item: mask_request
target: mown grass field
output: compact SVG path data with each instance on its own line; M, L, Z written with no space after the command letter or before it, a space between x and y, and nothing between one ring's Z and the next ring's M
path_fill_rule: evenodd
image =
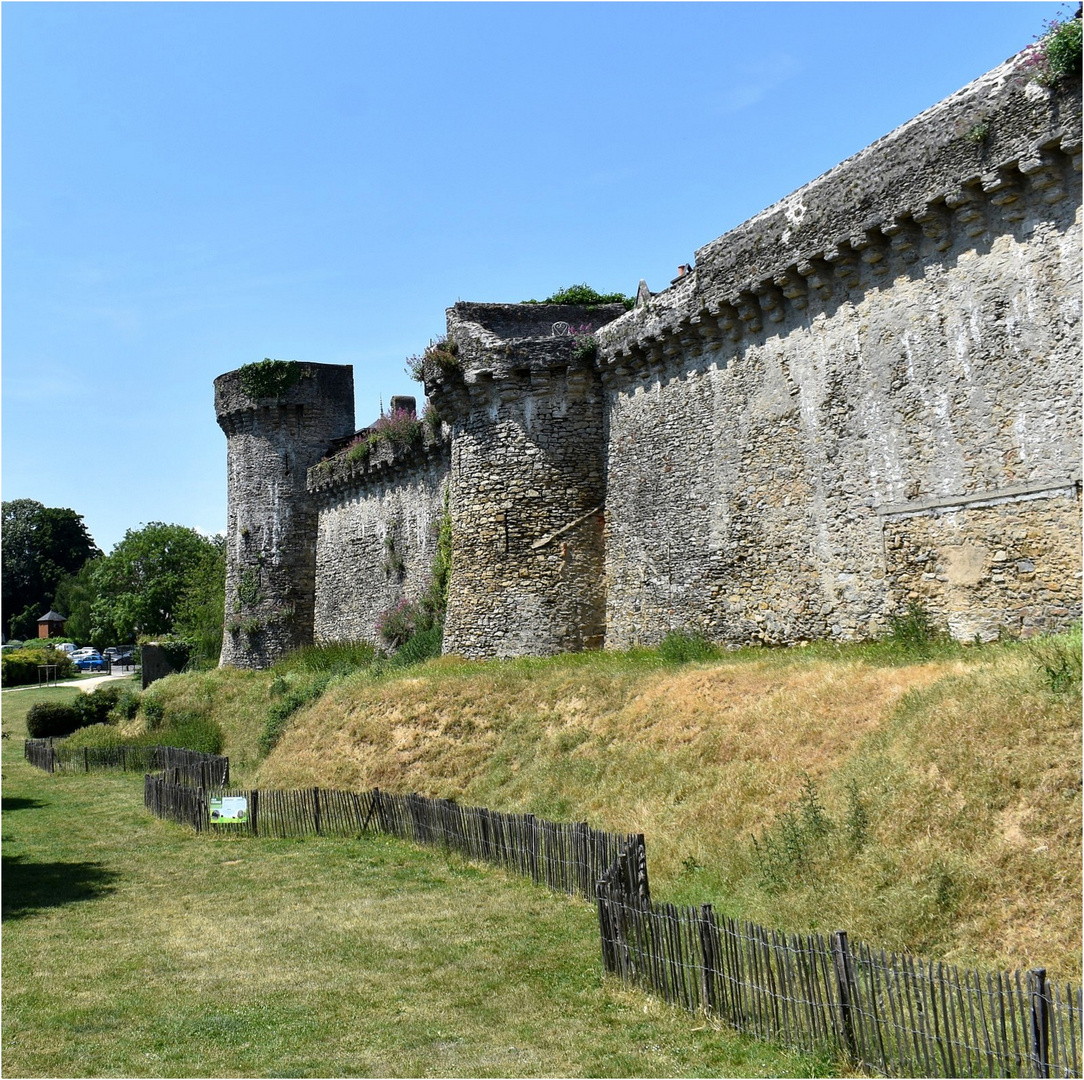
M30 701L78 692L32 690L4 693L3 794L3 1064L5 1076L802 1076L831 1074L832 1063L786 1052L721 1031L603 978L592 907L491 870L384 839L282 841L198 836L143 812L141 777L99 773L46 775L22 761L23 716Z

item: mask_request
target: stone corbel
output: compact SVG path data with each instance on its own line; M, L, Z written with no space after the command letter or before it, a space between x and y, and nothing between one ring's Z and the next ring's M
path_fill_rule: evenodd
M795 308L800 310L806 308L808 304L807 288L804 280L797 272L793 266L774 279L775 284Z
M938 251L946 251L953 243L951 218L946 209L941 204L928 204L915 212L912 219L920 228L924 236L932 242L934 247Z
M737 341L742 336L742 326L737 309L731 303L723 303L719 305L716 317L720 331L733 341Z
M891 265L886 257L889 251L889 246L887 240L877 227L870 227L863 230L860 234L851 237L850 244L853 249L859 252L862 262L866 264L872 273L876 275L882 275L888 273Z
M755 291L758 298L760 308L772 322L781 322L786 316L786 305L782 292L772 283L764 282L755 287Z
M822 300L830 300L833 291L831 267L820 258L807 259L797 264L796 271L806 280L808 288L812 289Z
M759 332L763 325L761 309L754 295L745 293L741 295L732 301L734 307L740 319L751 332Z
M897 218L889 221L881 226L882 233L890 239L890 246L895 254L906 263L913 263L919 258L918 246L919 242L918 231L912 221L904 218Z
M852 288L857 285L859 278L859 271L855 254L847 243L843 242L828 249L824 254L825 261L832 266L834 275L848 288Z
M1019 162L1017 166L1044 203L1050 204L1058 201L1065 196L1065 188L1055 155L1048 150L1038 150L1030 157Z
M959 225L967 236L974 238L982 235L986 230L981 203L978 194L964 187L947 195L945 199L946 206L952 211Z
M1082 168L1082 159L1081 155L1082 145L1080 139L1075 136L1064 136L1059 144L1062 152L1069 157L1071 165L1074 171L1081 172Z

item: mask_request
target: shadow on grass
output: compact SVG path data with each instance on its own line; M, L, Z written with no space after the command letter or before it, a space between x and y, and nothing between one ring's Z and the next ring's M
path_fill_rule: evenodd
M119 875L98 863L86 862L66 862L38 863L24 861L23 857L3 855L2 860L2 917L3 921L25 917L39 910L92 899L106 895L112 891L114 882Z
M0 798L0 808L4 813L8 812L29 809L41 808L46 805L38 799L18 797L5 797Z

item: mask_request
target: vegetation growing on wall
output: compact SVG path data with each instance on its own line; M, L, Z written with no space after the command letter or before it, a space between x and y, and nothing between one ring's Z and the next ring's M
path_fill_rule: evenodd
M377 630L384 642L395 651L394 661L398 666L413 663L441 655L444 623L452 563L452 529L449 505L449 493L446 488L443 512L437 528L437 545L431 566L429 583L418 600L404 599L381 614L377 622Z
M345 452L348 461L367 461L373 449L381 443L386 442L396 446L408 446L421 442L423 431L423 420L419 419L414 412L404 409L396 409L381 415L373 426L357 436Z
M441 335L430 342L422 353L413 355L407 358L405 371L414 381L423 382L427 366L445 371L455 370L459 366L457 342Z
M262 361L248 364L238 368L241 388L249 397L256 400L264 398L282 396L299 381L303 373L302 365L296 361L288 361L266 358Z
M1030 76L1041 85L1048 86L1080 74L1082 49L1082 24L1079 8L1075 17L1062 20L1052 20L1046 23L1046 30L1036 43L1026 51L1023 63Z
M582 306L590 308L617 303L623 304L628 311L635 306L635 299L619 292L603 294L585 283L580 283L558 290L542 301L533 299L521 301L527 304L547 303Z

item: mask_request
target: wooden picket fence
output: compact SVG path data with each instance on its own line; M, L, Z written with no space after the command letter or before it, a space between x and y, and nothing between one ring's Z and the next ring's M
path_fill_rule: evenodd
M787 934L717 915L711 905L681 907L651 901L643 836L605 833L583 823L564 824L413 795L325 790L243 790L206 782L199 770L168 769L145 777L145 804L155 814L197 829L285 838L305 835L356 836L373 830L504 867L554 889L593 900L597 908L603 964L608 972L691 1012L718 1017L740 1031L792 1047L842 1055L855 1066L887 1076L956 1077L1081 1077L1081 988L1048 983L1044 971L985 973L850 943L847 934ZM247 818L234 824L211 821L210 799L242 796L247 800ZM43 748L27 746L27 757L45 754Z
M622 859L630 869L627 884L635 896L649 897L643 837L606 833L583 823L565 825L530 815L507 814L418 795L393 795L376 789L362 793L314 788L295 790L264 790L201 786L195 789L164 774L145 776L145 806L155 814L198 829L282 838L318 835L349 837L373 830L421 844L441 847L531 878L539 884L593 901L599 878ZM210 819L210 800L231 797L245 797L248 810L244 821L218 824Z
M605 970L682 1008L719 1017L738 1030L791 1047L840 1053L857 1066L885 1075L935 1077L1080 1077L1081 989L1048 983L1043 968L1023 973L983 973L849 943L845 931L830 936L787 934L716 915L711 906L685 907L648 902L626 890L620 875L600 880L596 897Z
M65 740L43 739L26 739L24 743L24 757L30 763L49 772L64 770L85 772L118 769L124 771L147 772L160 769L180 782L197 786L210 787L229 783L229 758L221 755L212 755L170 746L133 745L109 747L68 747Z

